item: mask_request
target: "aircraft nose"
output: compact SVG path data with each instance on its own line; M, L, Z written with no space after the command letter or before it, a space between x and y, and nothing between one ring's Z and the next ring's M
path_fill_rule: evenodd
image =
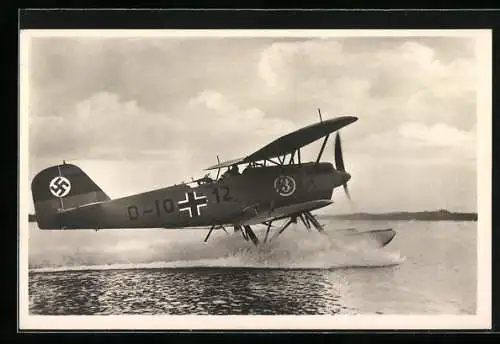
M349 173L342 171L336 171L336 186L340 186L344 185L351 179L351 175Z
M345 172L344 175L344 183L348 182L351 178L351 175L349 173Z

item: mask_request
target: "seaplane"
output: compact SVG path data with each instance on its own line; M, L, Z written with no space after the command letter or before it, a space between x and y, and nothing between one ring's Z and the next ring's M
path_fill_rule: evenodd
M319 121L278 138L251 154L235 159L221 162L217 155L217 164L204 169L209 172L201 178L112 200L79 166L65 162L42 170L32 179L31 188L37 224L40 230L56 230L148 228L178 229L187 228L209 229L204 241L208 240L213 230L231 228L241 234L243 239L257 246L271 241L280 235L292 224L297 224L299 220L309 232L314 229L321 233L326 231L312 211L332 205L332 196L335 189L342 187L350 200L347 184L352 177L345 169L339 130L357 121L356 116L343 116L324 120L319 109ZM301 148L321 139L324 139L315 161L301 161ZM328 139L336 131L334 147L335 168L330 161L321 161ZM392 229L372 230L377 235L382 246L387 245L396 234ZM251 227L256 225L265 225L266 229L264 238L259 239ZM210 177L210 170L218 172L215 178ZM280 227L272 224L284 220Z

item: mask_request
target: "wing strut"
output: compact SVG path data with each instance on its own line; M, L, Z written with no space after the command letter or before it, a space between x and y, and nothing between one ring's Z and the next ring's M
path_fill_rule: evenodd
M272 223L272 221L269 221L264 240L264 243L267 242L268 237L269 233Z
M204 240L204 242L208 242L207 241L209 238L211 234L215 227L215 225L212 225L211 228L210 228L208 233Z
M273 236L271 237L271 241L278 237L289 225L295 222L296 224L296 218L292 217L284 224L279 231L275 232Z
M212 225L210 228L208 233L204 240L204 243L205 241L206 243L209 238L211 234L214 229L223 229L226 234L228 234L228 233L224 226L222 225L216 226L218 225Z
M250 226L251 225L244 225L244 228L248 238L250 238L254 244L255 245L257 246L259 244L259 240L255 234Z
M217 175L216 180L220 179L219 178L220 172L220 167L217 172ZM217 157L218 164L220 164L220 160L218 154Z
M309 212L304 212L304 214L307 220L309 220L313 225L319 232L324 232L323 226L319 223L317 219Z
M309 232L311 227L309 221L302 213L298 215L300 216L299 217L304 225Z
M316 161L316 164L318 164L320 159L322 155L326 144L329 137L329 133L325 138L322 145Z

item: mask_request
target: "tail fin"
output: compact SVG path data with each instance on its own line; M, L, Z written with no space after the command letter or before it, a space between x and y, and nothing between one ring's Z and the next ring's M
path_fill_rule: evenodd
M31 187L37 221L40 229L60 229L59 216L60 211L80 206L85 204L105 201L110 199L90 178L89 176L78 167L74 165L65 163L44 169L35 176L32 182Z

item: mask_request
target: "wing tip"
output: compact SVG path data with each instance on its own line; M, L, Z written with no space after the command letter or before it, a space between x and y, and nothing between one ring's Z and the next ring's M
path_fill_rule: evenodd
M355 122L359 119L359 117L352 115L343 115L332 119L335 121L344 121L348 122L348 124Z

